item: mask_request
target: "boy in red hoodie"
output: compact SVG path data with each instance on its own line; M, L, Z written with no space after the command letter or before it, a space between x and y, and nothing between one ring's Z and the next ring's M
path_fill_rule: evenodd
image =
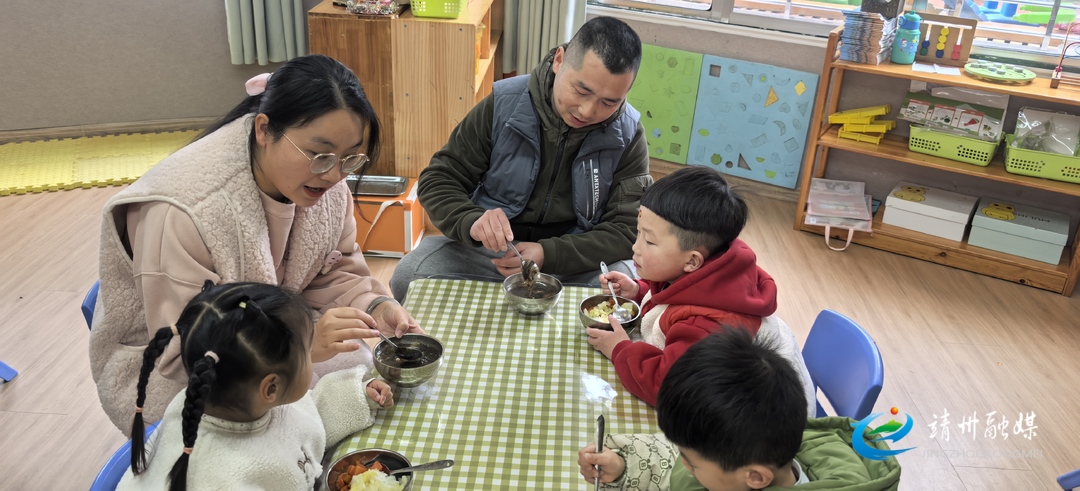
M737 238L748 219L748 209L743 199L731 190L720 173L705 167L687 166L658 181L647 190L641 200L633 260L641 280L636 281L623 273L615 272L600 276L604 291L635 299L642 305L641 333L644 341L632 342L617 321L609 319L614 331L586 329L590 344L613 361L617 374L626 389L654 407L661 382L674 362L691 346L722 326L745 330L753 337L768 331L780 348L780 354L790 360L803 377L810 408L815 408L813 390L794 336L783 322L771 316L776 310L776 286L771 276L756 265L756 256L747 244Z

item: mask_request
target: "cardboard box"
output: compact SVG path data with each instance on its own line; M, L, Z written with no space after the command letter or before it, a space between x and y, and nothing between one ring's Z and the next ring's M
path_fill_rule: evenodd
M947 191L930 188L902 181L895 187L886 200L886 207L883 217L884 223L960 242L961 241L971 218L972 213L977 202L977 198Z
M354 195L354 213L357 224L357 242L362 252L367 255L394 257L400 257L416 248L424 234L424 212L417 199L416 179L409 179L408 186L402 195L390 197L384 196Z
M1060 262L1062 253L1067 241L1069 230L1069 217L1064 214L1011 203L1006 201L983 197L976 208L968 241L970 245L986 248L1056 265Z

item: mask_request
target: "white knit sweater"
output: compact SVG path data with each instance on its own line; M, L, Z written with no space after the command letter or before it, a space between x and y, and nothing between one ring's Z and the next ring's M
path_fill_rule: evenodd
M263 417L253 422L239 423L203 415L190 459L187 475L187 490L270 490L293 491L314 489L315 479L322 474L321 459L328 446L372 425L378 404L366 396L364 388L371 379L369 367L359 367L328 374L302 399L292 404L275 407ZM183 450L181 411L184 405L184 393L180 393L169 403L164 419L148 442L148 466L139 476L133 476L130 467L117 487L117 491L134 490L167 490L167 476Z

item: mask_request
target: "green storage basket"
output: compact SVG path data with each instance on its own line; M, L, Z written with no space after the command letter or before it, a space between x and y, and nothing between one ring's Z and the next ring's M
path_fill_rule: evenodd
M413 14L418 17L426 17L455 19L465 12L468 0L409 0Z
M1006 138L1005 157L1005 167L1008 172L1015 174L1032 176L1065 182L1080 183L1080 158L1076 157L1027 149L1015 148L1011 146L1014 136L1009 134Z
M909 149L914 152L932 155L980 166L987 166L995 153L998 142L991 142L933 131L921 126L911 125L910 130Z

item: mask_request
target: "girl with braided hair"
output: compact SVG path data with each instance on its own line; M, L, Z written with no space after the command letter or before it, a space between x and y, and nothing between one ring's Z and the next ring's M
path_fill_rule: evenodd
M304 297L276 286L259 283L235 283L216 286L208 280L200 293L187 304L175 325L159 329L146 347L139 376L132 428L132 464L117 489L170 489L245 489L288 490L311 489L322 472L320 461L328 446L373 424L376 409L394 404L390 387L383 381L374 379L370 367L363 365L325 375L309 392L312 375L311 349L314 332L311 309ZM179 340L182 362L189 376L186 390L176 395L166 409L163 420L149 443L144 441L143 407L151 374L160 355L174 338Z

